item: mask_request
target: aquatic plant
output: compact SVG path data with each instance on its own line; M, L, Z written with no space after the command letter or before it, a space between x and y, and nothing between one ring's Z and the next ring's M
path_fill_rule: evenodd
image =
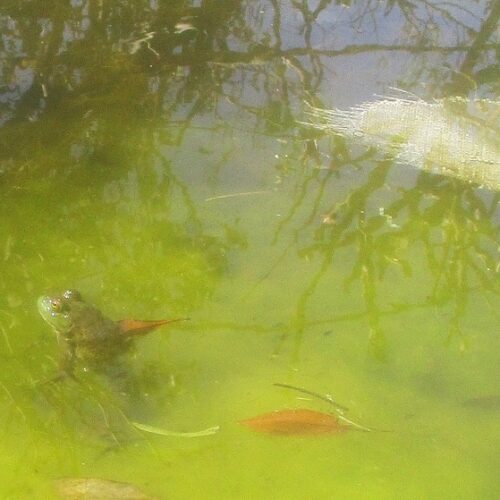
M413 96L409 97L403 98L390 97L356 106L346 110L333 109L329 110L311 107L308 112L313 126L344 137L359 139L367 145L382 151L400 163L413 165L423 170L477 184L492 190L500 191L500 155L498 143L500 108L500 101L485 99L467 99L460 97L452 97L428 102Z

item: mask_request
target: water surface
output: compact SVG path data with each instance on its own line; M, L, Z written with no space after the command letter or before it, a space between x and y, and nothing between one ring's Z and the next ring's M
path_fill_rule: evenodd
M5 1L0 8L0 311L1 497L6 498L54 498L53 480L62 477L96 477L133 483L159 498L276 498L494 498L498 497L499 397L499 212L496 192L398 164L373 148L302 125L306 104L343 109L386 95L395 87L430 100L452 95L498 99L498 2L449 3L369 2L218 2L214 3L98 1ZM44 292L72 287L113 319L190 316L190 323L177 324L142 339L129 362L141 394L126 398L89 374L82 383L42 384L57 371L57 339L36 312L36 298ZM351 432L340 435L283 437L254 433L237 422L278 408L306 408L330 413L330 405L272 385L279 381L333 396L359 424L392 432ZM130 420L175 431L195 431L219 425L218 435L193 439L147 435L129 427Z

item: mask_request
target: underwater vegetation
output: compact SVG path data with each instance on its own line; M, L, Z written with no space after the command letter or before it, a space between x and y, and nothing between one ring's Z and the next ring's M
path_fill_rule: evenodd
M416 97L403 98L391 97L364 103L346 110L310 108L308 112L314 127L348 138L359 139L365 144L387 154L399 163L412 165L423 170L469 182L496 191L500 191L500 154L498 144L498 134L500 130L500 101L485 99L468 99L460 97L451 97L428 102Z

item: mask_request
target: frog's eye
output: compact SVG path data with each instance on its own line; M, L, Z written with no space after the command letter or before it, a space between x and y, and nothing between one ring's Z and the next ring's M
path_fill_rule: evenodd
M51 307L52 313L57 314L63 313L67 313L70 309L70 307L68 303L63 300L59 298L53 298L55 299L51 299L50 305Z
M52 311L57 313L61 312L63 308L63 304L61 300L62 299L57 298L56 299L52 299L50 302L50 304Z

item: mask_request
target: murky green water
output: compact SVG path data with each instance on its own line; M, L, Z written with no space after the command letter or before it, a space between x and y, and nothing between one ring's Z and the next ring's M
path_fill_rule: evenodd
M500 378L499 307L499 193L399 164L354 141L302 126L305 103L344 109L400 88L428 99L452 95L498 99L498 2L450 3L427 2L425 9L407 2L221 3L59 1L4 1L0 7L0 354L3 362L0 377L0 496L6 499L55 498L53 480L62 477L95 477L132 483L161 499L498 498ZM37 313L36 298L44 292L72 287L113 319L190 316L190 321L173 325L141 339L129 362L139 394L121 394L93 374L80 374L81 382L46 383L58 369L57 339ZM392 432L349 432L338 435L275 436L250 430L237 422L274 410L300 407L330 413L330 405L272 384L290 384L331 396L349 408L349 418L367 426ZM196 431L219 425L216 436L183 438L148 435L130 426L131 420L173 431Z

